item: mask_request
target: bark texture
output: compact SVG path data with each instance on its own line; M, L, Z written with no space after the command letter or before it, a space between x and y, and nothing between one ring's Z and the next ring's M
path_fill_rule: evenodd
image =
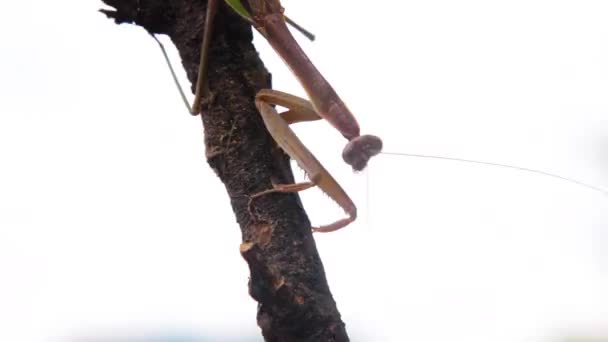
M214 26L214 33L210 54L208 82L212 96L202 114L207 160L226 187L236 219L241 228L243 241L240 250L250 269L249 293L258 303L257 322L266 341L348 341L346 330L331 294L310 228L310 223L296 194L273 194L257 198L249 211L249 195L271 187L271 183L293 183L293 178L288 159L269 136L254 104L254 97L258 90L270 87L270 75L265 69L253 45L251 27L239 18L222 1ZM141 26L151 33L168 35L177 47L189 79L194 84L196 79L206 6L205 0L102 0L114 9L101 11L118 23L133 23Z

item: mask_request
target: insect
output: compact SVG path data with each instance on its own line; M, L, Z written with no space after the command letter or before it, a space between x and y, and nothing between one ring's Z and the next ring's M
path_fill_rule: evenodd
M241 0L224 0L232 9L253 26L270 44L281 57L298 79L309 97L310 101L277 90L263 89L256 96L256 105L270 134L277 143L310 176L310 181L293 184L273 184L273 188L251 195L252 199L274 192L298 192L316 186L331 197L349 216L326 225L312 228L314 232L330 232L343 228L355 220L357 216L356 206L339 184L299 139L288 125L295 123L325 119L333 126L349 141L343 151L343 159L356 171L363 170L372 156L382 153L382 141L378 137L371 135L360 135L359 127L355 118L331 86L309 59L288 30L287 24L291 25L311 39L312 35L286 17L279 0L247 0L249 11ZM191 114L196 115L200 113L202 100L205 95L205 77L207 70L207 60L214 18L219 0L209 0L207 10L195 96L191 107L179 85L181 95ZM422 158L430 158L482 164L541 174L577 184L608 195L605 190L582 182L543 171L497 163L429 155L398 153L383 153L387 155L397 155ZM288 109L286 112L279 114L271 105L279 105ZM169 62L168 63L175 81L178 82ZM159 43L168 62L164 48Z
M293 184L273 184L273 188L251 195L252 199L274 192L298 192L316 186L333 199L349 216L326 225L312 228L314 232L330 232L343 228L356 219L357 209L353 202L339 184L299 139L289 126L294 123L324 119L340 132L348 141L343 150L342 157L355 171L363 170L371 157L378 154L382 148L382 142L379 137L372 135L361 135L359 125L353 115L328 82L309 59L291 34L287 26L288 23L308 36L313 37L284 15L284 10L279 0L247 0L251 14L240 0L225 0L231 8L260 32L289 67L300 82L311 101L290 94L270 89L262 89L256 96L255 103L268 131L276 142L309 176L310 181ZM207 61L214 16L216 14L219 0L209 0L207 9L196 90L192 106L188 105L183 91L180 90L182 97L192 115L198 115L201 110L201 103L205 93L205 78L207 70ZM286 112L280 114L271 105L277 105L287 108Z

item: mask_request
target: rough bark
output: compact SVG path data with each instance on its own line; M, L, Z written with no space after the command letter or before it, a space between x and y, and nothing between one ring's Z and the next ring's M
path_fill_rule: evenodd
M293 183L293 178L288 159L277 147L266 131L254 104L254 97L259 89L270 87L270 76L263 66L253 45L251 27L239 18L222 2L214 26L214 35L211 47L208 83L212 96L201 116L203 122L207 160L226 187L236 219L242 231L241 253L250 268L249 294L258 302L257 322L266 341L348 341L346 330L329 289L322 264L310 228L310 223L296 194L273 194L258 198L249 211L249 195L271 187L271 181L278 183ZM133 23L141 26L151 33L168 35L177 47L189 79L193 85L196 79L206 4L204 0L102 0L116 10L101 10L117 23Z

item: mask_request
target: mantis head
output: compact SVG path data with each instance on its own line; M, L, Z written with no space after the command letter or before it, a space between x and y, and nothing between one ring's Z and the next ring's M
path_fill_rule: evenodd
M382 142L379 137L371 135L362 135L350 140L348 144L344 148L342 156L344 160L347 164L351 165L354 171L360 171L365 168L370 158L378 154L382 149Z

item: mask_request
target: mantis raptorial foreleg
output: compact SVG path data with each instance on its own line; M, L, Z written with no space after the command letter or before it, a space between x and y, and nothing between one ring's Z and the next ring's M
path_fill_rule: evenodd
M305 190L316 185L325 193L329 195L350 216L325 226L311 228L316 232L331 232L344 227L356 219L357 211L353 202L338 183L298 138L288 124L306 121L312 121L321 119L310 102L296 96L270 89L262 89L256 96L256 105L270 134L280 147L308 174L311 181L293 184L273 184L273 189L266 190L253 195L251 199L274 192L297 192ZM270 104L281 105L289 110L280 115Z

